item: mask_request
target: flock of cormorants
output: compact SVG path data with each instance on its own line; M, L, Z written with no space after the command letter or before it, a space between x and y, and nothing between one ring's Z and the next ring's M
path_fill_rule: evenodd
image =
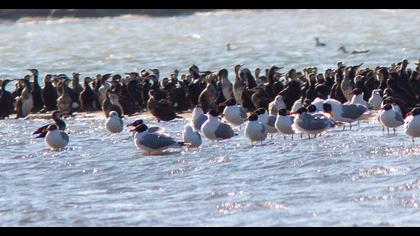
M393 125L380 124L387 128L395 128L408 116L418 115L420 101L420 64L413 70L407 67L409 61L405 59L400 62L387 66L378 66L374 68L362 68L362 64L347 66L339 61L335 69L330 68L320 73L316 67L308 67L300 71L291 69L284 74L279 71L284 67L273 66L264 70L264 75L259 67L253 72L243 65L235 65L233 84L228 78L228 69L216 71L200 71L197 65L189 66L188 73L180 75L177 69L173 70L169 77L160 79L159 69L142 70L123 74L97 74L95 78L85 77L80 85L80 73L72 73L72 79L64 74L45 74L42 88L38 81L39 74L37 69L28 69L31 73L17 80L14 91L7 91L6 85L14 80L2 80L0 94L0 118L5 118L15 113L17 118L25 117L32 113L41 113L57 111L61 114L70 115L75 112L90 112L102 110L107 118L112 114L119 118L148 110L159 121L168 121L179 118L178 113L194 109L191 125L196 131L201 131L209 139L220 139L219 135L232 137L233 133L228 128L218 130L220 134L215 134L217 127L224 123L220 122L208 131L196 126L197 116L205 114L209 117L217 117L220 113L227 122L235 126L248 122L258 120L264 124L264 131L269 133L278 132L276 128L276 116L280 115L287 116L291 113L299 115L303 123L294 123L296 130L311 131L307 134L316 134L315 130L322 126L322 131L338 122L346 122L350 124L358 119L369 109L388 111L393 110L397 115L390 115ZM264 122L254 116L266 116ZM46 126L38 132L45 134ZM235 115L226 114L226 110L232 109L230 113ZM260 138L249 139L260 142ZM311 118L306 115L317 114ZM141 130L137 126L134 130ZM296 119L292 116L289 120ZM252 113L249 117L246 113Z

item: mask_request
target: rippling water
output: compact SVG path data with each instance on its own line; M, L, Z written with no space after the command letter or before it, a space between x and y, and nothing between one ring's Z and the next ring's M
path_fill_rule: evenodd
M419 224L420 185L419 140L414 146L400 128L395 135L384 135L377 122L364 123L350 131L337 128L319 138L286 140L277 136L260 146L251 147L241 131L233 139L215 143L205 140L199 149L158 156L145 156L135 148L128 131L111 135L104 130L104 118L86 115L66 119L71 144L62 152L49 151L43 141L30 137L33 130L44 124L46 120L0 120L0 226L147 226L302 226L403 226ZM24 69L34 66L42 72L65 73L76 71L89 75L111 71L120 72L156 66L165 74L176 66L183 71L192 63L197 63L203 70L230 67L236 63L244 63L251 67L276 64L299 68L312 64L322 68L333 66L338 59L348 64L363 62L369 66L389 64L405 57L412 61L418 58L420 47L418 10L279 10L275 11L224 11L169 18L150 18L130 16L98 19L27 20L0 25L0 69L2 77L15 77L27 73ZM182 120L159 124L146 118L147 123L164 127L168 133L180 139L181 127L188 121ZM344 55L335 49L344 43L348 49L372 49L371 53L364 55ZM327 48L314 49L313 40L317 35L327 44ZM229 41L236 50L227 53L224 46ZM125 118L126 123L133 121L136 117Z

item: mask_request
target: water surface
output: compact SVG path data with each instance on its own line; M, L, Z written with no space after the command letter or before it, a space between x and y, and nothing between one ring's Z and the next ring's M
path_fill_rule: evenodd
M395 135L384 135L380 126L376 122L364 123L350 131L337 128L316 139L287 139L277 136L260 146L251 147L242 130L234 139L218 142L205 140L201 148L168 155L146 156L136 149L127 130L119 134L108 134L104 127L104 118L87 115L66 119L71 144L62 152L49 151L43 140L33 139L30 134L46 120L0 120L0 226L355 226L414 226L419 224L420 171L420 140L414 146L400 128ZM227 67L231 72L233 64L244 63L251 68L259 67L264 68L275 64L291 68L302 68L308 65L315 65L322 69L333 67L338 60L348 64L364 62L368 66L385 65L407 58L412 62L419 57L420 46L418 10L278 10L274 11L223 11L168 18L153 18L129 16L97 19L25 20L0 25L0 70L2 78L19 77L27 73L24 69L35 66L40 72L61 73L81 72L82 76L113 71L118 73L145 68L160 68L162 76L168 74L171 69L178 68L184 73L190 64L195 63L203 70L212 70ZM159 123L146 117L147 124L163 126L168 133L180 139L180 131L187 120ZM370 49L371 53L362 55L345 55L336 49L343 44L350 50ZM327 48L314 48L314 37L319 37L327 44ZM229 52L225 51L225 46L229 41L236 50ZM137 117L130 117L123 120L126 124Z

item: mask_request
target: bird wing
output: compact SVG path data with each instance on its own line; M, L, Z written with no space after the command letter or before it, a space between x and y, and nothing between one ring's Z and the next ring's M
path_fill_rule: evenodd
M167 147L172 145L176 143L171 137L156 133L149 133L145 135L144 138L140 143L145 146L153 149L157 149Z
M295 117L294 116L290 116L291 123L289 124L293 124L294 123L294 119Z
M68 134L64 132L60 132L62 139L67 140L65 141L69 142L69 138Z
M198 130L202 129L201 128L201 127L207 119L207 116L203 114L201 114L201 115L196 118L198 119L193 120L193 124L195 129Z
M267 132L266 127L265 125L261 125L262 129L261 127L261 132L264 133L266 133Z
M240 116L245 119L247 118L246 112L244 108L241 106L239 106L239 108Z
M349 104L345 105L342 105L342 112L341 116L346 118L355 119L359 118L361 116L365 113L367 109L365 106L357 104Z
M268 117L267 125L274 127L276 119L276 116L271 115L269 116Z
M307 114L305 115L301 115L301 119L299 119L297 120L297 124L304 129L310 131L325 129L328 125L328 123L327 119L322 119L319 117L315 117L311 115Z
M228 125L224 123L220 123L218 127L215 132L215 136L218 138L225 139L230 138L234 136L234 133L231 127Z
M159 132L163 131L163 129L159 127L156 126L148 128L148 132L151 133Z
M32 135L38 134L42 133L46 128L47 130L47 127L51 124L47 124L47 125L41 127L35 131Z
M401 112L396 111L395 114L395 119L400 122L404 123L404 120L402 115Z

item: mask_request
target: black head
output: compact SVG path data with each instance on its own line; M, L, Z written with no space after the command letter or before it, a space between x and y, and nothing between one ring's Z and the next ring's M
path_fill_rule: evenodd
M308 111L307 110L307 109L303 107L302 107L295 112L297 114L301 114Z
M382 108L384 110L388 110L392 109L392 105L390 103L386 103Z
M127 127L132 126L137 127L139 125L144 124L143 120L141 119L139 119L137 120L132 123L127 125Z
M190 66L188 70L189 70L190 74L195 76L195 77L199 76L199 68L195 65L191 65L193 66Z
M280 109L278 112L278 115L283 116L287 116L288 114L287 110L283 108L284 109Z
M38 70L36 69L26 69L29 71L34 75L38 75Z
M325 103L324 102L323 107L324 112L329 113L332 111L332 105L327 103Z
M307 108L308 112L316 112L317 110L316 106L311 104L311 106L310 104Z
M256 114L261 115L265 113L266 111L266 109L264 108L258 108L255 112Z
M102 75L101 80L101 82L103 82L110 78L111 76L111 74L110 73Z
M122 76L118 74L116 74L112 76L112 81L120 81L122 78Z
M61 113L60 112L56 110L56 112L55 110L52 114L52 118L55 119L60 119L61 117Z
M218 117L219 116L219 112L216 110L213 109L211 110L207 113L214 117Z
M174 69L174 71L173 69L170 75L174 75L178 76L179 72L179 70L178 69Z
M137 126L132 130L130 131L134 132L138 132L140 133L146 131L147 131L148 127L144 124L141 124Z
M227 77L228 73L229 72L225 69L222 69L218 71L217 75L220 77Z
M258 119L258 115L256 113L252 113L247 119L250 121L257 121Z

